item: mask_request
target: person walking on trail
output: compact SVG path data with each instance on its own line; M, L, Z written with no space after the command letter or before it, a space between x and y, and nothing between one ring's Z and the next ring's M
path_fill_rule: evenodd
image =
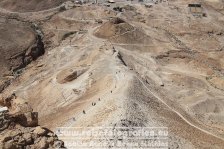
M83 110L83 114L86 114L85 110Z

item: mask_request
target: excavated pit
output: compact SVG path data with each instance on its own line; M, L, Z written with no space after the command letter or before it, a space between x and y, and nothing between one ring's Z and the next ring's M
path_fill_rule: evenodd
M75 70L69 69L67 70L61 71L57 76L56 78L58 83L63 84L69 82L70 82L76 79L80 76L87 71L87 69Z

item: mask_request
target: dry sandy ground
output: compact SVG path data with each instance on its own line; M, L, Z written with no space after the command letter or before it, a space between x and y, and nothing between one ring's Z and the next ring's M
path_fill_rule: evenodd
M147 9L144 4L123 2L114 4L110 7L99 5L84 5L56 14L46 21L41 22L41 28L45 35L45 39L49 45L45 55L28 66L23 74L10 85L2 94L6 96L14 91L17 95L27 100L39 114L39 123L43 126L54 130L58 127L111 127L129 125L127 126L152 127L169 127L169 148L213 148L221 149L224 145L223 133L224 129L224 66L224 20L223 9L214 7L223 5L222 1L203 1L202 5L207 17L194 17L186 6L191 1L173 1L159 3ZM123 12L112 11L113 5L123 7ZM96 19L101 19L103 23L97 23ZM96 103L95 107L91 103Z
M67 0L35 0L28 0L30 1L24 0L0 0L0 7L14 12L32 12L44 10L48 9L53 8L60 5L64 2L69 1Z

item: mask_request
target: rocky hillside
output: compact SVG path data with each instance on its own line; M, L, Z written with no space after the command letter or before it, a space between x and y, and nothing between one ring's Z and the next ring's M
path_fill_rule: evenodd
M98 1L98 5L90 1L81 2L75 1L58 1L44 0L40 1L32 0L28 2L24 0L19 1L5 0L0 2L0 48L1 52L0 59L0 79L4 84L1 88L0 96L1 110L3 107L1 131L1 146L16 148L28 146L32 148L56 148L57 146L71 148L81 148L68 141L77 141L71 136L56 135L52 132L57 132L58 128L79 129L86 132L90 128L100 128L124 132L128 129L136 130L140 128L164 128L168 130L168 134L164 139L166 148L200 149L207 148L222 149L224 145L223 133L224 129L224 46L224 16L223 1L215 0L195 1L191 0L133 1ZM106 148L116 147L116 143L111 146L110 142L125 141L117 137L107 138ZM145 140L149 139L155 146L160 140L157 134L153 137L144 137ZM140 143L137 137L128 143ZM85 142L97 141L97 137L93 137ZM142 148L139 144L136 148Z
M0 62L1 66L0 75L1 80L0 81L0 92L10 84L10 80L13 78L17 77L21 72L24 67L32 61L37 59L39 56L43 55L45 50L41 35L35 30L35 26L33 24L21 22L16 20L11 19L7 19L5 18L1 24L0 22L0 51L1 49Z
M30 1L24 0L0 0L0 7L14 12L31 12L40 11L53 8L61 5L64 2L69 0L67 0L35 0L28 0Z

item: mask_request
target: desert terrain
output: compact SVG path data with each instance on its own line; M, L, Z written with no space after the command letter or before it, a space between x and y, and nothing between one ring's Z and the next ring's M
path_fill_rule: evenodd
M113 2L101 1L88 1L82 4L73 1L61 0L29 0L0 0L0 101L0 107L8 107L9 114L13 116L13 128L6 128L0 132L0 147L9 148L13 141L7 139L13 129L27 129L34 134L45 129L50 132L45 137L43 133L39 133L42 138L30 144L20 144L14 141L14 148L24 147L37 148L56 148L55 141L60 140L66 142L61 136L54 136L52 141L44 141L44 137L50 138L58 127L80 127L84 129L90 127L103 127L107 128L126 127L168 127L168 149L224 149L224 0L187 0L131 1L122 0ZM38 124L41 128L35 124L22 121L14 111L18 109L17 105L25 105L29 110L21 113L38 113ZM191 11L188 4L201 4L201 11L196 13ZM65 143L65 147L72 148ZM112 145L105 148L113 148Z

